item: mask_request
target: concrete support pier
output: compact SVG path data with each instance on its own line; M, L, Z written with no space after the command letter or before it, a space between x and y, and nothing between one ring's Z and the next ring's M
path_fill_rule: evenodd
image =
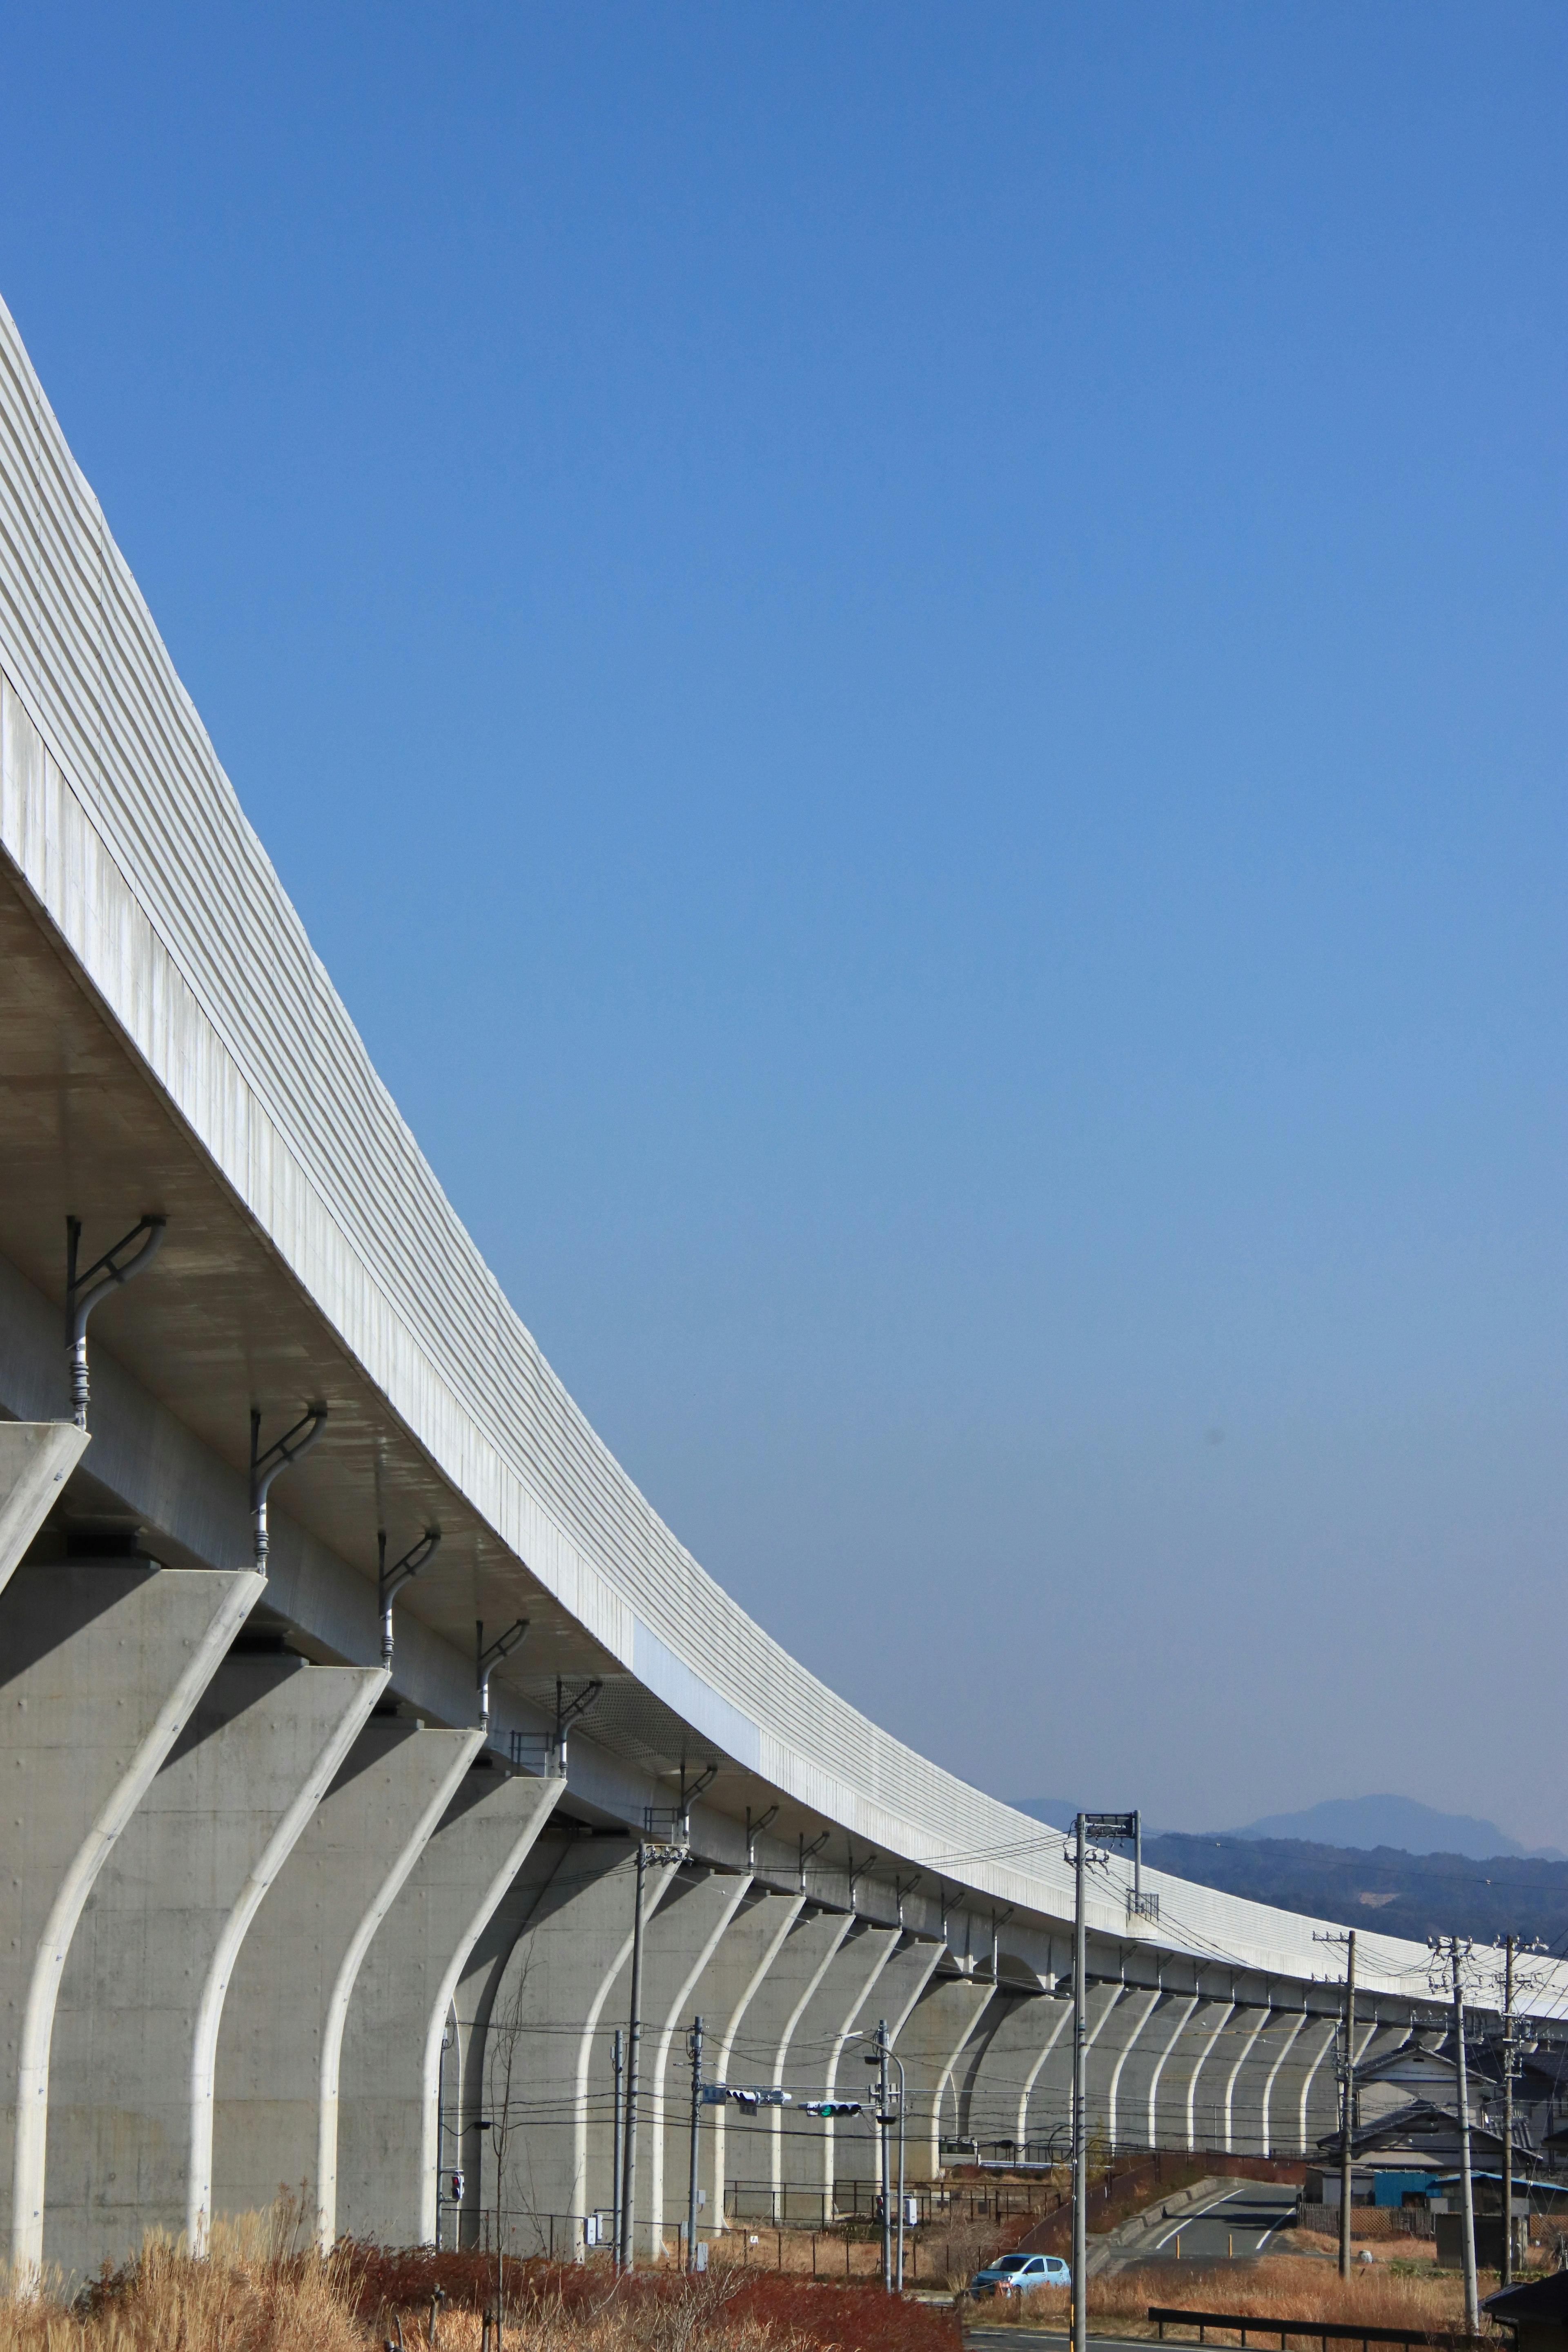
M89 1444L87 1433L71 1423L0 1423L0 1591L5 1587Z
M898 2049L904 2064L908 2099L905 2125L906 2176L911 2183L934 2177L941 2168L940 2143L943 2130L957 2129L957 2113L951 2088L960 2057L995 1995L995 1986L967 1976L951 1976L929 1982L909 2016L899 2037Z
M691 1992L689 2006L705 2021L704 2076L710 2083L749 2085L762 2079L747 2033L747 2013L753 1998L804 1904L804 1895L752 1890L736 1911ZM700 2236L723 2228L727 2123L732 2109L727 2102L704 2108L699 2141ZM689 2125L673 2100L667 2102L664 2128L664 2179L683 2195L687 2178Z
M57 2005L49 2106L46 2260L71 2276L132 2255L149 2226L205 2244L210 2210L214 2062L229 1977L259 1905L353 1742L387 1679L381 1669L313 1666L292 1655L232 1655L221 1664L98 1877L72 1944Z
M258 1910L232 1975L218 2037L213 2170L214 2214L267 2209L281 2190L300 2196L318 2243L329 2247L335 2235L340 2060L348 2012L371 1942L406 1881L482 1739L481 1732L430 1729L399 1717L376 1717L367 1724Z
M437 2181L443 2161L460 2162L458 2150L438 2147L442 2044L458 1983L477 1941L524 1863L560 1798L562 1780L515 1776L482 1752L469 1767L370 1947L348 2013L339 2072L337 2231L384 2245L435 2242Z
M639 2097L638 2215L647 2217L636 2243L638 2259L658 2259L666 2243L673 2248L685 2223L689 2174L690 2069L686 2040L697 2005L697 1989L751 1883L746 1874L684 1873L658 1913L645 1964L643 2051L644 2092ZM604 2079L603 2040L595 2056L595 2078ZM667 2149L673 2141L679 2152L667 2171Z
M793 2033L853 1924L847 1913L804 1909L778 1950L745 2015L743 2039L746 2063L733 2065L731 2079L763 2086L796 2087L786 2076ZM778 2188L777 2149L782 2111L763 2108L754 2119L735 2109L728 2117L726 2160L731 2183L733 2219L772 2218Z
M615 2028L626 2024L626 2007L618 1991L631 1957L637 1877L635 1841L594 1837L570 1842L510 1953L489 2010L483 2101L493 2128L482 2137L483 2212L491 2242L523 2255L548 2249L553 2229L557 2253L581 2248L583 2220L610 2204L608 2063L595 2063L596 2046L607 2052ZM645 1935L668 1893L673 1872L650 1867L645 1885ZM637 2210L646 2213L646 2173L638 2181ZM591 2079L600 2096L590 2100Z
M0 1948L1 2165L9 2211L11 2260L25 2273L37 2271L43 2258L51 2046L57 1998L77 1924L100 1873L265 1584L251 1571L174 1570L122 1559L18 1568L0 1595L0 1769L4 1769L7 1822L7 1931Z

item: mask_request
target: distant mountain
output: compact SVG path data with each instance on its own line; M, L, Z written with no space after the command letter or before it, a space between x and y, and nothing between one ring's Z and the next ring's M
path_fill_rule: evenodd
M1326 1801L1300 1811L1263 1817L1224 1834L1243 1839L1305 1841L1315 1844L1368 1852L1387 1846L1413 1855L1447 1853L1480 1860L1506 1856L1559 1861L1568 1859L1558 1848L1527 1849L1489 1820L1445 1812L1406 1797L1393 1794Z
M1568 1932L1568 1863L1518 1855L1479 1860L1458 1853L1415 1854L1383 1846L1368 1852L1325 1844L1233 1833L1218 1837L1168 1833L1142 1841L1145 1864L1173 1875L1289 1910L1354 1926L1364 1931L1422 1942L1434 1935L1453 1934L1492 1944L1510 1933L1561 1949ZM1166 1898L1168 1916L1176 1922L1179 1906Z

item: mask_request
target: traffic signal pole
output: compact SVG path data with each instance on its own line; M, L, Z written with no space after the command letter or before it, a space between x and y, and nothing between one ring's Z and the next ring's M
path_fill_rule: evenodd
M696 2271L699 2155L699 2133L702 2098L701 2057L703 2043L702 2019L699 2013L694 2019L689 2042L691 2063L691 2100L688 2211L688 2242L687 2267L689 2273Z

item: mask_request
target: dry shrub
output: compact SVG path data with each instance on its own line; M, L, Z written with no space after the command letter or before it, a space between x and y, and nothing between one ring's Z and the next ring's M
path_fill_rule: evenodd
M136 2262L102 2276L68 2304L47 2282L40 2291L0 2293L0 2352L370 2352L389 2339L413 2352L425 2344L433 2292L444 2291L437 2328L439 2352L479 2352L483 2312L493 2305L497 2266L492 2257L342 2246L325 2258L301 2244L299 2209L284 2201L273 2213L216 2228L211 2253L201 2259L163 2237L150 2236ZM648 2271L617 2282L605 2268L507 2262L505 2352L955 2352L960 2339L952 2315L869 2292L721 2267L689 2281L677 2273Z
M138 2259L117 2273L106 2272L68 2305L47 2285L32 2294L9 2292L0 2302L0 2352L364 2352L364 2336L353 2310L352 2257L343 2252L323 2257L296 2245L298 2214L285 2204L270 2214L216 2228L211 2254L202 2259L162 2234L150 2234Z

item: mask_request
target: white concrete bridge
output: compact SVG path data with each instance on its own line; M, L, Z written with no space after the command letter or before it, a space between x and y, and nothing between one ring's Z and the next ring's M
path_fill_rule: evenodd
M383 1086L237 802L5 313L0 310L0 1671L5 1777L1 2173L15 2257L87 2270L132 2251L149 2224L192 2231L300 2186L318 2230L409 2242L434 2235L442 2167L467 2176L444 2227L475 2236L498 2197L522 2249L553 2214L558 2241L610 2201L611 2033L626 2021L637 1843L651 1830L686 1856L648 1874L637 2221L643 2252L685 2207L684 2024L700 2010L717 2076L822 2093L863 2072L850 2037L885 2017L910 2076L910 2161L928 2178L946 2137L1044 2143L1067 2119L1069 1874L1056 1837L886 1736L805 1670L727 1597L653 1511L563 1390L459 1223ZM1120 2142L1295 2152L1333 2126L1337 1955L1304 1919L1151 1874L1159 1916L1133 1914L1120 1861L1095 1879L1090 2119ZM710 2222L739 2179L811 2212L872 2166L864 2129L713 2108L701 2158ZM157 1260L91 1310L88 1435L74 1426L65 1327L67 1217L80 1221L80 1272L150 1217ZM1365 2041L1396 2040L1432 2009L1425 1949L1371 1938L1361 1955ZM263 1575L250 1508L253 1414L261 1456L291 1428L317 1441L272 1486ZM376 1577L439 1534L439 1547L395 1600L386 1663ZM527 1635L495 1663L483 1721L476 1653L526 1621Z

